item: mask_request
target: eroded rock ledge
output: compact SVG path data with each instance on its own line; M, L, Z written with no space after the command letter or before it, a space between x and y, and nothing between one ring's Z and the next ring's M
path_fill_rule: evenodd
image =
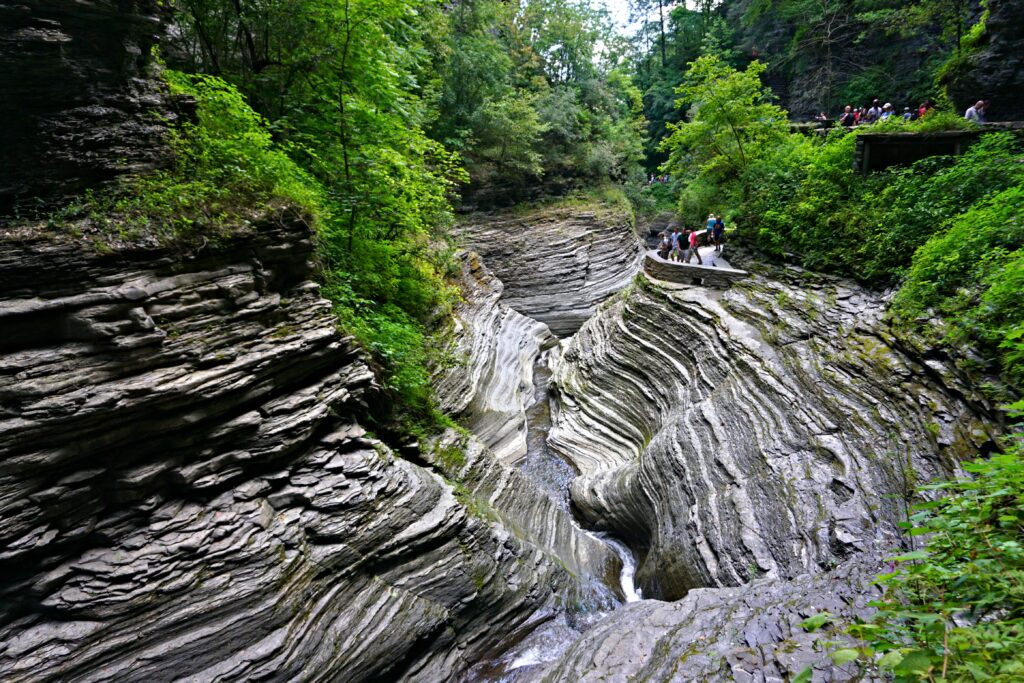
M0 472L0 678L7 680L275 680L396 678L443 681L496 651L505 637L556 612L578 583L550 553L470 512L438 475L393 456L385 444L368 436L358 423L377 401L375 376L336 327L329 306L310 279L311 241L301 222L279 214L226 246L183 254L157 248L102 255L81 245L41 239L0 244Z
M783 578L822 571L875 547L890 548L899 544L904 501L915 483L953 473L957 460L989 439L988 428L961 399L955 380L932 361L926 364L901 352L881 320L883 305L877 297L840 282L795 274L790 281L754 276L725 292L647 281L625 293L584 326L568 346L554 378L559 395L550 442L575 463L582 474L572 485L573 501L590 521L632 541L643 558L637 576L646 596L676 599L695 587L739 585L760 574Z
M463 252L460 257L462 263L461 286L463 301L454 312L448 361L450 366L436 369L434 385L439 407L447 414L458 417L505 463L514 463L526 453L526 425L525 410L532 400L534 363L542 351L559 343L546 326L513 310L502 301L503 287L475 252Z
M479 253L487 265L505 285L502 299L509 307L548 326L554 334L563 337L573 334L594 312L598 304L627 284L640 267L641 245L628 214L602 206L586 208L557 205L491 214L475 214L461 225L460 234L467 247Z

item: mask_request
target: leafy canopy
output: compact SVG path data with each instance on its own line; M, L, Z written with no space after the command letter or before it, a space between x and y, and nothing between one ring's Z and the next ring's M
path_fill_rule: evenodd
M668 125L671 132L664 145L671 153L668 166L678 172L693 164L705 175L729 177L738 175L769 146L775 144L785 135L788 125L786 112L771 102L772 94L760 81L766 66L755 60L743 71L735 70L715 55L704 55L692 63L683 83L676 88L678 106L689 108L690 120Z

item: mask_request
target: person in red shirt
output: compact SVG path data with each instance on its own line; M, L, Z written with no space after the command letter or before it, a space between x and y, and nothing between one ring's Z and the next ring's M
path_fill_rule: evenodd
M699 265L704 265L703 264L699 250L699 235L698 231L694 230L689 233L689 251L686 257L686 263L689 263L692 256L696 256Z

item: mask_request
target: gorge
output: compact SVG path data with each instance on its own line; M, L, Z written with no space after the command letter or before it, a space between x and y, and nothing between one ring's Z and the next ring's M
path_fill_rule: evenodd
M195 675L212 680L291 677L445 679L499 656L502 648L552 620L569 620L549 658L515 670L517 680L578 680L671 671L681 680L772 672L783 678L824 661L798 622L825 606L837 615L862 610L882 554L907 543L897 530L910 476L943 476L992 436L954 371L904 351L879 319L883 303L854 284L790 269L770 268L725 291L660 282L639 274L640 241L624 217L541 209L529 242L501 252L515 224L471 233L513 291L472 251L463 256L464 293L453 343L462 362L440 374L441 406L466 420L472 436L451 435L399 457L358 425L379 397L374 373L329 322L329 309L308 277L309 237L292 216L271 215L225 249L187 256L153 250L89 257L57 239L8 242L4 248L4 473L5 601L3 669L6 679L137 680ZM526 415L535 401L551 404L550 448L572 465L571 496L577 523L562 496L525 467L532 447ZM610 533L640 558L636 581L646 600L611 612L622 599L620 558L580 525ZM551 367L551 395L533 395L535 363ZM541 312L565 337L524 313L536 290ZM842 670L825 668L825 680L844 680Z
M401 0L253 4L64 1L0 7L0 80L9 96L0 119L0 351L0 681L738 681L744 683L889 680L938 670L882 668L883 657L917 653L910 637L886 652L849 628L877 616L889 589L878 578L937 555L914 507L944 494L921 486L979 471L967 461L1007 449L1015 390L1017 302L1021 149L1012 132L980 133L974 158L936 160L847 188L855 131L813 138L775 131L747 143L752 165L715 175L698 161L700 143L673 149L676 179L637 181L647 104L621 64L598 70L599 17L574 4L415 3ZM654 257L644 239L703 215L710 198L734 202L723 254L705 245L701 270ZM850 250L865 229L847 205L863 200L939 226L933 236L908 223L903 241ZM942 627L997 623L1019 607L1011 594L987 612L943 611ZM1017 534L1016 493L1005 487L996 519ZM754 77L707 54L716 85ZM908 306L903 283L948 288ZM848 265L875 259L894 270L875 280ZM590 41L568 66L558 61L569 36ZM1007 47L987 33L978 59ZM509 78L481 78L474 59ZM917 273L937 251L939 275ZM1001 557L1016 558L1014 544L994 540ZM925 185L917 205L898 192ZM914 247L899 268L883 260Z

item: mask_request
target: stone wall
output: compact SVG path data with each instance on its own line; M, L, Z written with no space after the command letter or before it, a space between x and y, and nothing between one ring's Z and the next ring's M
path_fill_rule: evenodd
M167 163L166 124L177 117L163 87L149 77L153 64L151 52L163 31L162 21L169 4L150 0L98 0L86 3L69 0L53 0L46 2L0 4L0 154L0 220L16 210L21 213L50 206L55 200L125 173L152 169Z

